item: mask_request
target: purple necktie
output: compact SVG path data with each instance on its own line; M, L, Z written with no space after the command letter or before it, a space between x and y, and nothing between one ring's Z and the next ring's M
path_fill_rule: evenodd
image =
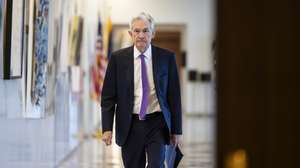
M141 70L142 86L143 91L142 96L142 100L141 107L139 115L139 119L142 120L146 119L145 118L146 113L148 104L149 88L149 86L147 74L147 69L145 61L145 57L142 53L140 56L141 64Z

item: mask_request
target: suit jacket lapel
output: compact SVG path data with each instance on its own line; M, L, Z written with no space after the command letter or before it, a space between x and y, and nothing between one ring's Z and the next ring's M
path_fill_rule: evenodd
M126 55L127 59L126 57L126 62L125 64L129 67L127 68L126 77L128 86L130 95L129 95L132 99L133 101L134 97L134 60L133 47L131 47L128 49L128 53Z
M128 48L126 55L123 56L126 57L125 62L124 60L124 65L122 65L127 67L126 76L127 81L130 85L133 81L134 73L134 64L133 51L133 47L129 47L131 48Z

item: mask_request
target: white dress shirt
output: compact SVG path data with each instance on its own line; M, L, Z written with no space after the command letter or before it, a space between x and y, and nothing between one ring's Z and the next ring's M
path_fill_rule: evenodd
M150 89L148 101L147 114L149 114L157 111L161 111L161 109L157 98L153 77L152 55L151 45L150 45L147 50L142 54L145 55L145 61L147 69L147 73L149 84ZM142 100L142 89L141 68L141 62L140 57L141 53L134 45L134 104L133 113L135 114L139 114L141 106Z

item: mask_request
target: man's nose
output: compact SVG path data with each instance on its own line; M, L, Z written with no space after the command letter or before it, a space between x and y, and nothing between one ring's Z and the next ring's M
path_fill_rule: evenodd
M144 38L145 36L143 32L141 32L138 34L138 38Z

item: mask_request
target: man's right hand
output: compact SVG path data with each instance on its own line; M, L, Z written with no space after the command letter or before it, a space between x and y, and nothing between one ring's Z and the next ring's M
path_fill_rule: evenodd
M111 145L112 137L112 131L105 131L102 136L102 141L107 145Z

